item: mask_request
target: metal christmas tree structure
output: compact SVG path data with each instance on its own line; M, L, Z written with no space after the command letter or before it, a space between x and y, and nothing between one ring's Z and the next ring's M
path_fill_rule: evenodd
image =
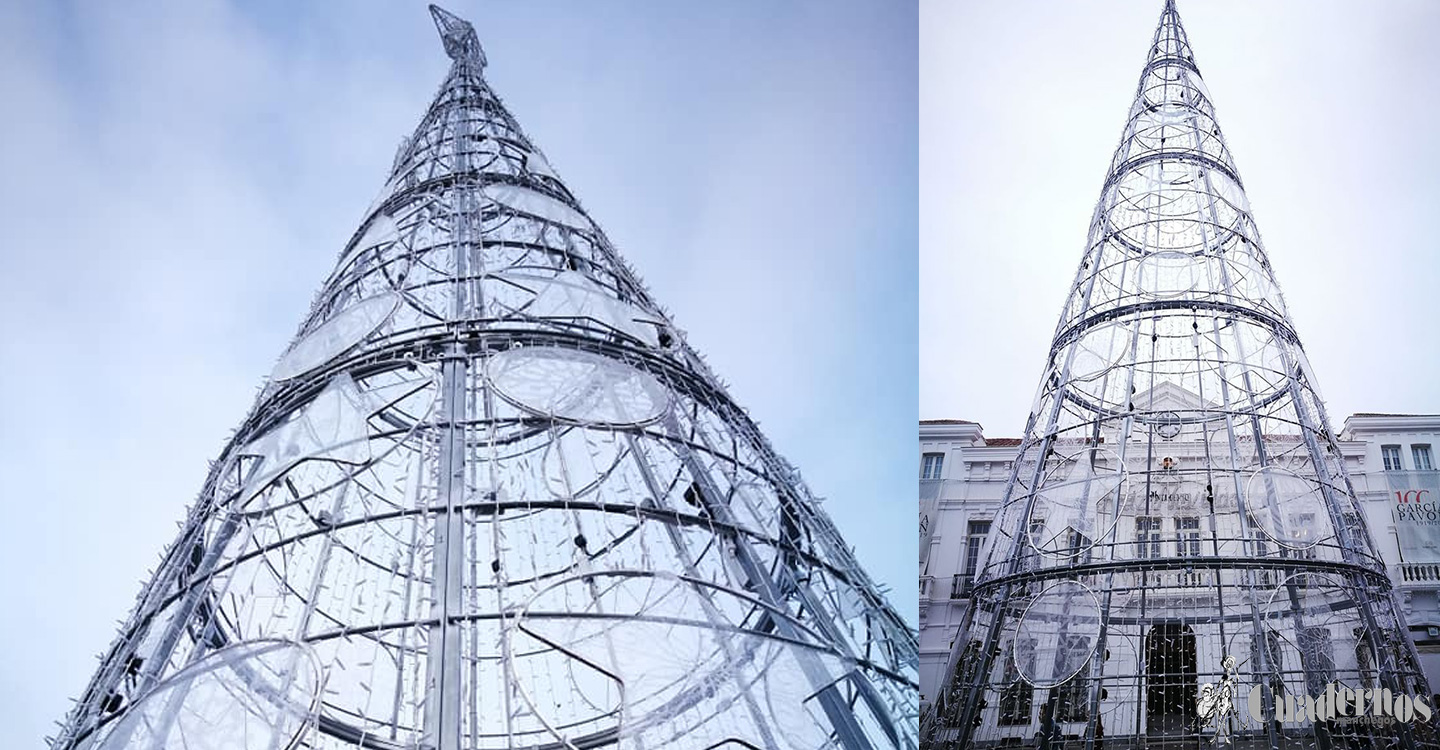
M934 711L923 722L924 745L935 748L1032 747L1126 748L1139 746L1305 748L1431 746L1427 725L1398 721L1385 725L1292 718L1331 685L1430 697L1359 508L1311 371L1262 246L1243 187L1172 0L1167 1L1092 221L1085 252L1057 325L1040 384ZM1251 716L1252 691L1261 713Z
M907 748L917 746L916 643L805 487L716 380L483 79L486 58L471 24L431 6L452 67L419 127L401 146L385 189L350 242L240 429L214 464L201 496L51 747L119 748L431 748Z

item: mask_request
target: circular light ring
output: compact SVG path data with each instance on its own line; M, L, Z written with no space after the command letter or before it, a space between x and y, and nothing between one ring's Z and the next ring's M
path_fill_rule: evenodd
M1101 626L1101 615L1098 599L1090 589L1077 581L1066 579L1057 582L1040 593L1027 607L1017 624L1012 647L1014 663L1022 679L1036 688L1046 689L1056 687L1070 680L1088 664L1098 642Z
M1325 667L1336 671L1327 679L1350 685L1359 674L1356 662L1345 655L1370 637L1361 610L1366 584L1358 585L1350 580L1349 573L1309 571L1283 576L1282 570L1246 570L1256 578L1255 583L1243 578L1235 585L1244 587L1246 603L1242 612L1215 610L1213 598L1204 605L1209 613L1185 618L1189 624L1206 626L1210 633L1198 636L1201 644L1217 635L1219 627L1224 626L1225 640L1214 652L1208 668L1202 655L1200 682L1208 681L1205 672L1219 673L1221 656L1233 656L1245 690L1269 679L1304 681L1307 669L1300 646L1306 639L1317 646L1329 641L1331 656L1339 657ZM1176 611L1155 608L1154 621L1178 620ZM1114 609L1113 605L1106 635L1108 646L1114 632ZM1279 659L1262 659L1260 645L1268 640L1268 654ZM1329 633L1318 639L1307 639L1299 632ZM1259 632L1265 635L1257 638L1252 605L1259 618ZM1312 678L1322 671L1309 666ZM1393 625L1378 624L1380 633ZM1268 576L1278 574L1273 582Z
M1200 283L1199 275L1202 265L1194 255L1177 251L1161 251L1145 256L1137 266L1135 280L1137 292L1142 296L1158 299L1169 299L1192 293Z
M1308 549L1333 536L1327 505L1319 480L1309 480L1288 469L1278 466L1266 466L1251 473L1245 484L1245 502L1248 515L1267 537L1284 547L1299 550Z
M1173 411L1165 411L1153 417L1140 419L1141 421L1150 424L1157 434L1164 440L1171 440L1178 436L1183 428L1183 421L1179 414Z
M671 392L653 376L622 361L591 352L557 347L532 346L513 348L490 357L485 368L487 378L506 401L528 412L559 421L583 425L640 426L657 421L671 405Z
M1271 665L1271 673L1283 673L1287 666L1291 673L1313 659L1318 659L1321 672L1327 667L1342 681L1348 671L1358 676L1358 669L1336 662L1335 655L1352 649L1365 629L1355 588L1335 573L1301 572L1287 577L1274 587L1265 603L1261 622L1266 631L1272 657L1279 662Z
M1135 335L1135 318L1103 320L1068 338L1060 361L1068 361L1070 366L1064 397L1087 410L1110 416L1141 416L1151 405L1143 395L1167 381L1194 394L1207 393L1206 402L1184 417L1185 423L1209 421L1238 410L1255 411L1290 396L1287 361L1297 356L1281 333L1240 316L1197 319L1186 310L1167 311L1151 317L1152 323ZM1156 404L1154 412L1173 409ZM1133 369L1135 382L1128 380Z
M235 644L212 653L167 678L129 707L90 749L95 750L222 750L235 746L236 738L245 738L246 746L287 750L298 747L318 714L325 672L310 646L289 640L258 640Z
M1202 77L1197 73L1187 74L1186 79L1193 89L1197 91L1206 101L1212 100L1210 92Z
M350 246L336 267L343 269L366 251L396 241L399 237L400 231L394 217L388 213L380 212L371 218L360 238Z
M218 497L235 499L238 507L248 512L272 510L267 497L282 476L304 488L317 491L370 471L375 464L384 462L394 453L411 450L412 436L428 427L441 390L438 369L428 364L416 364L414 371L402 366L355 381L347 372L336 376L315 398L296 409L285 419L232 453L224 471ZM250 473L241 481L239 467L244 465ZM258 466L240 461L244 461L259 460Z
M1212 260L1223 252L1222 247L1233 242L1236 233L1244 231L1245 204L1243 191L1229 189L1235 184L1223 171L1192 162L1164 162L1148 162L1114 183L1112 195L1104 208L1106 234L1096 239L1111 243L1131 255L1144 256L1151 253L1177 253L1198 256L1197 260ZM1218 285L1218 278L1204 277ZM1133 286L1128 278L1122 285Z
M503 207L556 224L579 230L591 230L593 226L587 217L575 208L560 200L539 191L526 187L507 184L493 184L485 187L483 191L486 198Z
M1272 332L1248 323L1238 322L1225 328L1221 342L1226 351L1216 357L1225 356L1224 376L1231 394L1230 403L1244 407L1251 402L1263 402L1278 393L1288 393L1290 370L1286 363L1288 358L1283 341Z
M1112 594L1112 602L1106 614L1104 653L1105 669L1107 674L1114 670L1124 670L1129 665L1142 663L1147 624L1164 618L1163 614L1146 614L1145 595L1127 584L1118 583ZM1130 711L1134 704L1134 690L1126 686L1111 683L1106 686L1108 696L1102 698L1099 704L1099 711L1102 716L1109 716L1121 710Z
M589 430L582 427L568 427L555 430L543 446L541 458L542 475L551 496L562 499L581 499L599 491L603 483L620 469L623 463L630 455L630 447L622 443L622 436L612 432Z
M1113 511L1117 491L1122 494L1120 514L1124 514L1123 495L1129 476L1128 471L1115 453L1105 449L1086 449L1058 461L1050 468L1034 493L1035 497L1026 525L1028 542L1034 550L1048 557L1072 558L1084 553L1109 536L1119 516ZM1108 463L1109 467L1096 466L1101 461Z
M1228 285L1224 292L1239 301L1260 310L1283 316L1284 305L1278 287L1262 259L1256 256L1251 245L1245 250L1232 250L1225 252L1223 272Z
M1137 121L1136 130L1144 130L1159 126L1173 126L1183 123L1187 123L1197 115L1196 111L1189 105L1171 101L1165 101L1143 107Z
M1130 322L1126 321L1105 322L1089 330L1072 345L1073 354L1070 358L1066 372L1068 390L1077 390L1095 401L1108 406L1116 406L1119 402L1119 379L1123 378L1123 370L1132 360L1132 349L1136 334ZM1113 373L1115 377L1106 379Z
M536 151L525 151L525 169L531 173L558 180L558 176L543 155Z
M1213 193L1237 212L1245 214L1250 214L1250 205L1244 189L1228 175L1220 171L1216 170L1210 173L1210 183Z
M607 330L623 334L653 347L660 346L660 331L665 325L664 319L618 297L616 292L579 272L566 270L554 275L508 272L492 274L490 302L495 305L497 315L568 325L602 326Z
M814 630L743 591L663 571L611 570L567 577L538 591L517 611L504 640L507 650L531 640L552 647L541 659L565 658L573 671L590 674L595 696L588 696L574 685L576 699L564 706L542 700L535 685L518 679L512 683L517 693L547 728L603 726L608 718L620 738L667 739L666 746L715 747L741 731L747 744L777 747L759 731L726 721L742 704L745 693L762 698L767 705L785 709L767 729L781 748L825 747L830 731L803 708L813 694L815 676L798 663L801 658L831 681L855 666L839 658ZM596 708L605 704L599 695L618 696L618 705L583 716L570 715L581 702ZM782 627L762 632L750 624L768 619L793 624L787 637Z
M361 342L381 327L391 316L399 305L400 295L393 292L387 292L360 300L341 310L294 343L278 361L271 374L272 381L288 380L304 374L322 365Z

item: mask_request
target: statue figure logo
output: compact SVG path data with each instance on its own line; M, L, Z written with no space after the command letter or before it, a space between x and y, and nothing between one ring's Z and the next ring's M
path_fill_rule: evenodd
M1236 678L1236 661L1233 655L1225 655L1221 663L1224 674L1217 683L1207 683L1201 686L1197 701L1197 726L1203 729L1215 725L1216 746L1229 743L1229 726L1226 720L1230 715L1237 715L1235 700L1238 690Z

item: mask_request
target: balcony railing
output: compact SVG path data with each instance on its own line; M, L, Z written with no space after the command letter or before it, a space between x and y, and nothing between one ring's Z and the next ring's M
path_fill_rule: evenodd
M1428 584L1440 588L1440 563L1399 563L1394 573L1394 578L1402 585L1419 585Z
M950 576L923 576L919 578L919 595L922 602L929 601L962 600L967 598L973 585L973 576L967 575L952 575Z

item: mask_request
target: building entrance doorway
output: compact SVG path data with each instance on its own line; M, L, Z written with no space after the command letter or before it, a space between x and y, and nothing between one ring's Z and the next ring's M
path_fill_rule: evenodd
M1195 719L1197 692L1197 663L1195 635L1189 626L1176 623L1163 623L1152 626L1146 638L1146 702L1147 732L1152 735L1171 735L1187 733L1193 725Z

